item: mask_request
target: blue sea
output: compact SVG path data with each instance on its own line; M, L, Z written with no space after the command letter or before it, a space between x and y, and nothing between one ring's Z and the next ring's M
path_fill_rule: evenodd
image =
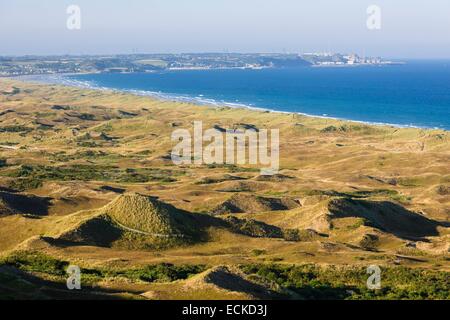
M450 61L409 61L404 65L344 67L311 67L251 70L234 69L226 70L214 70L168 71L152 73L122 74L93 74L66 76L66 80L91 87L115 89L176 100L189 101L206 104L259 108L277 111L289 112L374 123L430 128L450 129Z

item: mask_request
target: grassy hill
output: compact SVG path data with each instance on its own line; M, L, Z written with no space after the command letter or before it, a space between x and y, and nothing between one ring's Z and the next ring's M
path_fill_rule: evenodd
M97 274L98 269L122 271L95 279L101 288L114 288L114 298L173 298L204 297L201 290L187 290L197 285L215 296L226 291L229 298L259 298L251 282L258 278L254 285L275 289L273 294L300 298L304 295L315 298L328 294L338 298L441 298L444 275L449 273L450 219L450 137L448 131L366 125L352 122L234 108L200 106L187 103L164 101L122 93L27 83L3 78L0 84L0 256L7 257L18 252L39 252L53 259L81 264L88 271L87 278ZM180 128L192 130L193 122L202 120L204 128L275 128L280 130L280 173L274 176L261 176L259 168L253 165L174 165L170 159L172 130ZM388 273L392 280L408 275L426 274L438 280L435 288L426 280L426 293L418 291L419 282L405 283L405 293L391 282L385 294L377 295L364 291L362 270L373 263L387 270L402 269ZM176 274L186 266L206 266L212 273L201 276L199 281L169 276L160 283L141 283L139 279L128 284L120 277L130 272L160 265L161 274ZM40 291L42 283L53 286L52 277L16 263L7 263L3 268L13 281L15 269L44 296L54 296ZM337 276L333 268L354 268L359 271L348 271L358 283L347 283ZM309 271L324 286L319 290L302 276ZM14 288L0 287L6 292L24 296ZM343 294L356 285L358 292L351 296ZM320 269L302 270L304 263ZM54 288L58 294L64 294L60 284ZM244 286L230 287L231 279Z

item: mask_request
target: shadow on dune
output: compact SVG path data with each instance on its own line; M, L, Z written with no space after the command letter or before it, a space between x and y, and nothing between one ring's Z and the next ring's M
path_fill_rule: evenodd
M43 216L48 214L48 210L50 205L51 198L45 197L40 197L32 195L26 195L17 193L13 193L4 191L0 191L0 215L25 214Z
M328 208L333 218L355 217L364 219L366 225L373 227L392 234L400 238L411 240L423 240L422 238L430 236L439 236L437 226L446 226L447 223L438 222L427 218L417 213L410 211L398 204L386 201L374 201L360 200L345 198L341 199L335 199L331 201Z
M50 244L60 247L81 246L85 245L87 246L110 247L111 243L119 239L122 235L122 230L108 220L101 217L95 217L85 222L79 226L67 232L56 239L50 238L44 239Z
M215 284L220 286L223 289L234 292L238 292L249 293L254 297L258 299L267 299L276 295L266 288L255 283L249 281L239 276L229 272L221 272L215 272L210 274L208 281Z
M119 296L115 295L121 293L120 291L83 285L81 290L69 290L62 278L61 282L43 279L10 266L0 266L0 271L7 280L3 281L0 285L0 295L2 300L85 300L113 300L124 299Z

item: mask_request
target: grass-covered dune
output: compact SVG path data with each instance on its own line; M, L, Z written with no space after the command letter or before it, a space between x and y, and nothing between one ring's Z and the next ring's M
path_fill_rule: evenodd
M82 282L85 286L83 291L73 294L73 300L96 296L103 299L143 299L147 297L170 299L188 298L193 299L222 298L235 299L300 299L304 300L315 299L407 299L411 300L434 299L444 300L450 298L450 287L448 281L448 273L444 272L398 267L382 268L383 287L379 290L369 290L366 285L367 273L365 269L360 267L322 267L310 264L294 265L272 264L258 264L211 267L204 265L187 265L158 264L128 269L112 267L81 268ZM65 296L64 286L66 279L66 272L69 262L53 258L36 252L18 251L0 261L1 278L0 299L22 298L57 299ZM129 293L123 288L134 284L136 288Z
M257 299L262 298L335 299L448 299L450 231L450 136L448 131L368 125L361 123L289 114L167 101L117 92L89 90L0 79L0 255L2 259L0 289L3 298L72 298L62 283L68 263L81 265L88 299L100 294L113 298L165 299L202 298ZM177 129L193 130L193 121L202 121L204 129L280 129L280 172L272 176L261 175L260 166L244 164L174 164L169 156L175 144L170 135ZM372 292L365 287L366 267L377 264L383 271L382 290ZM33 288L31 296L21 288Z

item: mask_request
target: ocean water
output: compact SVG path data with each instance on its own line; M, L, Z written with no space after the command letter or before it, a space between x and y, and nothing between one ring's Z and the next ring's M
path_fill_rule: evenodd
M107 88L134 92L140 94L147 94L170 99L195 102L208 104L258 108L367 122L450 130L450 61L408 61L406 65L355 67L312 67L252 70L212 70L168 71L153 73L123 74L94 74L66 76L64 80L90 87Z

